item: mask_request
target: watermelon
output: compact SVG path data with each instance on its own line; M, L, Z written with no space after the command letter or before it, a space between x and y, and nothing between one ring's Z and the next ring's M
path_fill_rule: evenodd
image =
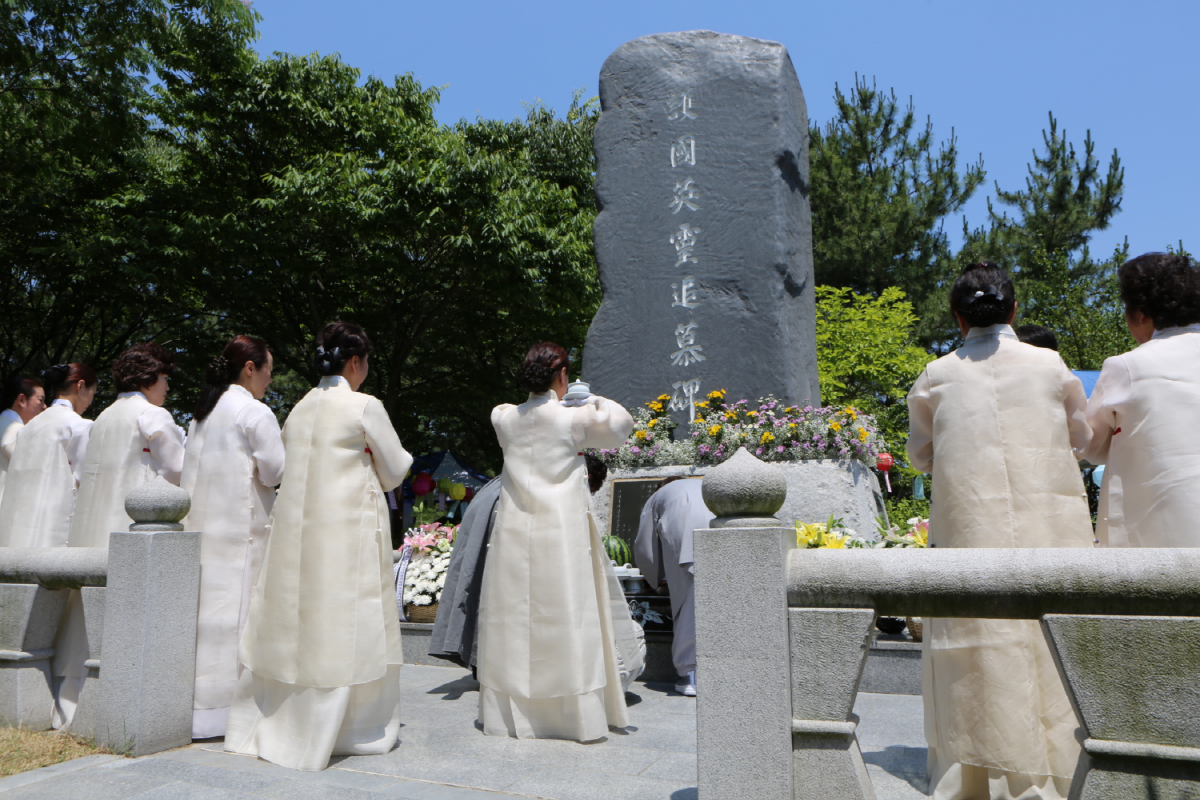
M609 559L620 566L633 562L633 557L629 544L623 539L616 536L609 535L603 537L602 542Z

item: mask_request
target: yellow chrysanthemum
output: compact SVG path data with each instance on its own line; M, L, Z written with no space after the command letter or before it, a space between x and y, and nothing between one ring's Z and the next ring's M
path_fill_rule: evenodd
M703 401L695 403L695 407L698 408L707 408L708 406L708 402L706 401Z
M758 412L756 411L748 411L747 414L749 416L754 417L758 416Z
M647 438L647 434L645 430L639 430L634 434L634 438L638 439L639 441L643 441Z
M798 424L794 422L788 424L789 429L796 429L798 426Z
M664 407L661 402L653 401L646 404L649 409L657 413L661 413Z
M721 426L718 424L716 424L711 426L708 430L709 436L715 436L719 434L721 430Z
M670 400L670 395L668 394L664 394L655 399L659 401L666 401Z
M866 442L868 438L868 433L865 428L859 427L858 429L860 442Z
M658 420L656 419L652 419L647 422L647 427L650 428L654 428L656 425Z
M760 444L766 444L770 442L770 441L774 441L775 437L769 432L764 432L760 440Z
M834 421L829 424L831 429L836 432L841 430L842 426L839 422Z
M726 411L724 415L727 420L736 420L738 414L734 411L730 410L731 411Z

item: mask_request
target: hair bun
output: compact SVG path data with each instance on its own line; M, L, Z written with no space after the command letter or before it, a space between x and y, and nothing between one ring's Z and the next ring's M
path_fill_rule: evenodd
M206 381L211 384L216 385L226 385L232 382L228 374L229 368L229 361L222 355L216 357L213 361L208 364L206 370Z
M331 375L339 372L342 365L342 360L340 356L340 347L335 347L329 350L319 345L316 350L316 355L315 364L319 372L323 375Z
M70 364L59 364L48 368L42 372L42 377L45 382L55 385L65 382L70 372Z

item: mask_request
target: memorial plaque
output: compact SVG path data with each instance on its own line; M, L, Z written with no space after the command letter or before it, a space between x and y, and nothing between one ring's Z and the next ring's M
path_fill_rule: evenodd
M819 404L808 182L808 123L802 91L785 48L777 43L704 31L650 35L623 45L607 59L600 76L601 118L595 131L597 215L593 235L604 299L588 333L582 373L595 392L633 408L665 393L675 418L684 424L694 417L696 404L711 390L726 388L732 400L773 395L792 404Z

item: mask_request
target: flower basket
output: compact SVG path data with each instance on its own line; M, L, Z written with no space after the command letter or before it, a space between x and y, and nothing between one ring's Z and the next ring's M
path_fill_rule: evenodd
M421 606L410 604L405 604L405 615L408 621L415 623L434 623L437 615L438 607L438 602L433 604Z
M923 642L923 623L922 618L916 617L907 617L906 621L908 629L914 641L919 642Z

